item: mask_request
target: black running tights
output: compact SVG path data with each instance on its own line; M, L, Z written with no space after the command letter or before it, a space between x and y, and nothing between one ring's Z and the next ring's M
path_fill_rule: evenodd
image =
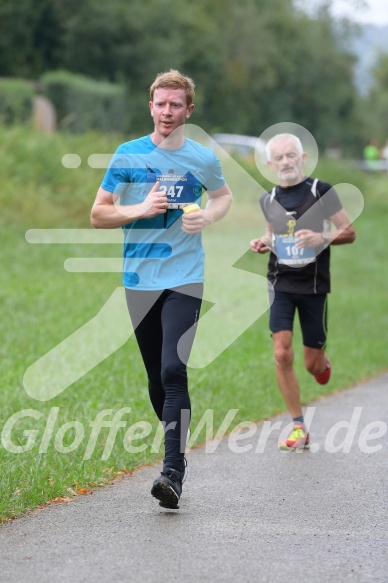
M203 284L190 284L176 288L159 291L126 290L127 305L147 374L150 400L157 416L163 423L165 430L165 448L164 467L171 467L183 471L183 461L187 431L190 420L191 406L188 388L187 363L193 343L202 300Z

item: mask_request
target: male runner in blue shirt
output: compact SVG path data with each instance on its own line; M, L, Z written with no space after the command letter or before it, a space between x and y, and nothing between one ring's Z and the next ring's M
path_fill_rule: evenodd
M201 230L226 215L230 207L232 195L223 177L219 161L212 150L184 137L184 124L194 111L194 86L193 80L173 69L157 76L150 89L150 110L155 130L149 135L123 144L117 149L99 189L91 213L91 224L97 228L124 228L124 260L123 279L130 316L147 373L150 399L157 416L163 422L165 433L165 452L162 474L154 481L151 492L164 507L177 508L185 472L184 453L191 409L187 377L187 364L201 307L204 273L204 254L201 237ZM185 214L182 209L195 203L199 205L198 210ZM201 195L205 190L208 198L205 208L201 208ZM120 197L120 205L114 204Z

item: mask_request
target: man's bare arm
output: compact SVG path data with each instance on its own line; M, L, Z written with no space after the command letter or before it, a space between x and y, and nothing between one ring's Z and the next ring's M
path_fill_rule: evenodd
M158 190L160 182L156 182L153 188L142 203L130 205L117 205L114 203L118 200L119 196L100 187L98 191L91 211L90 220L93 227L103 229L108 229L121 227L134 221L145 218L151 218L166 213L167 205L167 197L165 192Z

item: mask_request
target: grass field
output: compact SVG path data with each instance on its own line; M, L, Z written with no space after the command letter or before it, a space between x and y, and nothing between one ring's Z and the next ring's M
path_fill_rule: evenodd
M1 139L2 179L0 184L1 216L1 265L2 340L0 355L1 377L0 520L6 520L52 500L66 500L106 483L116 476L161 458L163 449L152 447L158 428L148 399L145 375L136 344L132 337L64 391L48 401L37 400L28 394L22 382L26 369L96 316L113 292L121 286L121 273L70 272L63 267L68 258L121 258L121 244L30 244L24 234L31 229L89 229L89 211L103 173L88 166L87 159L91 153L111 153L122 138L115 136L42 136L24 128L0 129ZM334 248L332 255L333 290L329 306L329 351L333 364L332 380L327 387L318 386L303 368L299 329L295 331L296 365L305 404L322 395L344 388L387 369L388 311L387 274L383 267L386 254L385 216L387 207L387 176L364 174L345 164L321 161L315 174L331 183L348 182L357 186L364 196L365 209L355 223L357 238L356 244ZM250 293L237 285L230 287L224 322L239 329L239 314L253 313L249 322L207 367L189 369L193 411L192 427L200 420L205 410L212 410L214 429L218 428L229 410L238 409L233 424L242 421L258 421L285 410L276 385L266 313L256 319ZM248 276L265 276L266 260L247 251L249 239L262 229L255 188L242 194L235 189L233 221L206 235L205 244L212 248L222 245L234 266L235 280L252 282ZM102 342L97 335L78 347L77 355L69 362L58 362L58 372L83 362L90 344ZM123 423L114 437L107 426L97 430L96 417L103 415L108 422L121 409ZM66 153L80 154L82 162L78 169L65 169L60 161ZM245 171L267 186L253 166L245 165ZM204 429L196 439L196 445L207 439ZM209 278L224 286L221 276L210 274ZM116 334L115 319L108 333ZM204 311L210 310L211 304L205 302ZM130 442L129 427L135 431ZM124 315L121 330L127 324Z

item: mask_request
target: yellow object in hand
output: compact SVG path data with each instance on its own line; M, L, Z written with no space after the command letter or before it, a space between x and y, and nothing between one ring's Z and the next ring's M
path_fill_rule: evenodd
M182 207L183 213L188 214L200 210L200 208L198 204L194 203Z

